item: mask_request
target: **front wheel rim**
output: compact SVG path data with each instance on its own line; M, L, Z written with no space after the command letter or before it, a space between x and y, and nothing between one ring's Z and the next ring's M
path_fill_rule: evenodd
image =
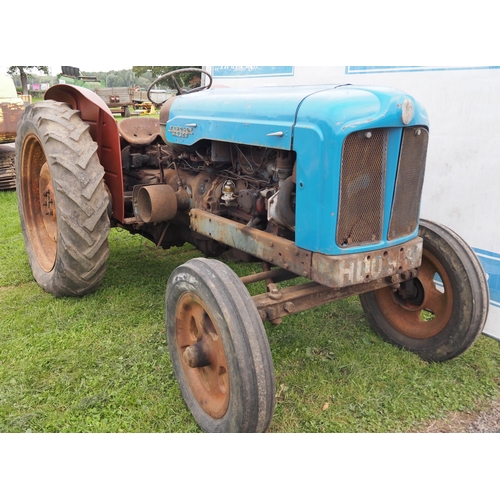
M437 257L424 248L421 267L419 268L418 283L418 288L423 290L423 299L416 304L409 300L404 305L400 296L389 287L375 291L375 296L380 310L384 311L384 315L391 326L405 336L416 339L426 339L438 335L446 326L452 318L454 297L450 277L444 266ZM440 278L441 284L436 284L436 278Z
M193 396L204 411L214 419L220 419L225 415L229 407L230 391L228 365L222 339L205 304L194 293L186 293L180 299L176 308L176 342L183 370Z

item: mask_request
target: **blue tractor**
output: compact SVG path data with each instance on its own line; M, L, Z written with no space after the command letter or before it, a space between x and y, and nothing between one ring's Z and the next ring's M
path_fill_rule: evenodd
M163 103L159 118L133 117L117 123L104 102L94 93L82 87L58 84L47 91L44 101L28 106L19 127L16 144L17 187L22 228L34 278L48 292L56 296L83 295L96 290L105 274L110 226L141 234L164 249L190 242L205 254L176 268L168 280L165 304L166 330L172 363L183 396L198 425L207 432L266 432L275 406L275 381L270 349L263 322L279 323L285 316L356 294L373 329L380 337L429 361L446 361L464 352L481 333L486 320L489 300L485 276L473 251L457 234L440 224L419 218L430 125L424 108L407 93L387 88L332 85L251 88L213 88L210 74L204 72L206 85L186 91L178 84L178 70L162 76L151 85L168 78L178 94ZM226 263L213 257L262 262L262 272L239 278ZM261 280L266 282L266 293L251 297L245 285ZM299 285L285 282L301 276Z

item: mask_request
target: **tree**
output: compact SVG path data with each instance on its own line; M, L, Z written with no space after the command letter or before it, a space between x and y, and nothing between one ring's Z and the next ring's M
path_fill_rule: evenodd
M38 71L40 71L47 75L49 75L48 66L10 66L7 72L9 75L14 76L18 71L21 79L22 95L28 95L27 82L27 78L30 74L30 70L34 68Z
M151 72L153 79L172 71L184 68L201 68L201 66L133 66L132 71L137 75L141 75L149 71ZM199 86L201 81L200 77L200 73L191 72L187 72L176 76L176 78L183 87L194 87ZM169 84L168 81L163 81L165 85Z

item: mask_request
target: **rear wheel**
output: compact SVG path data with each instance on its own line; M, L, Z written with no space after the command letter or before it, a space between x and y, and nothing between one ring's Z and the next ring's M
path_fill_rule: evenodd
M470 247L456 234L445 226L421 219L419 233L423 240L423 258L418 277L401 286L399 290L394 291L389 287L360 295L361 304L372 329L386 341L414 352L424 359L430 361L443 361L456 357L468 349L482 332L486 321L489 302L489 294L485 276L479 260Z
M87 125L81 119L78 111L72 110L67 104L53 101L43 101L30 106L26 109L19 127L16 143L16 184L21 225L27 251L34 278L43 289L56 296L80 296L93 291L100 283L105 273L106 263L109 254L108 237L110 226L108 212L109 199L103 179L104 172L97 155L97 144L92 140Z
M265 432L270 424L275 405L275 385L272 359L266 334L261 319L250 295L238 276L226 265L216 260L198 258L191 260L175 269L168 281L166 299L166 331L173 367L184 399L200 428L207 432Z

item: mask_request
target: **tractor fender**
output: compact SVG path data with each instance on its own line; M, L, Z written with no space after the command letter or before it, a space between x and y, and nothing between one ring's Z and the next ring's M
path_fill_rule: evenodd
M120 136L117 123L105 102L94 92L86 88L65 84L57 84L48 89L45 94L43 99L69 103L72 108L80 111L81 119L89 125L89 131L92 138L98 145L97 153L101 164L105 171L105 181L112 198L112 216L120 222L124 222L124 204L123 181L120 140Z

